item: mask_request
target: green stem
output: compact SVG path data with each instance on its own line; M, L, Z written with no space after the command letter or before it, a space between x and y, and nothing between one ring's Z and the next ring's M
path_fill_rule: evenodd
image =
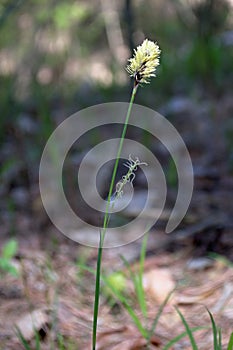
M130 101L126 117L124 124L124 126L121 137L118 149L114 167L110 186L108 196L105 214L104 219L103 229L106 229L106 225L109 212L110 200L112 195L113 189L114 184L118 167L119 161L121 154L124 140L127 129L128 124L130 115L131 113L133 102L137 91L138 85L137 85L133 88Z
M101 234L100 232L100 241L98 251L97 263L96 272L95 291L94 310L93 324L92 337L92 349L94 350L96 349L96 345L97 327L98 314L99 304L100 284L101 269L102 253Z
M97 265L96 270L95 293L94 307L93 318L93 322L92 345L92 350L96 349L97 325L99 305L100 287L101 266L102 258L103 245L106 231L108 227L109 221L109 211L112 193L113 193L113 189L116 176L123 145L131 112L136 93L137 91L138 85L135 85L132 91L131 97L123 128L119 145L117 153L114 167L111 180L107 201L103 223L103 227L100 233L100 237L98 250Z

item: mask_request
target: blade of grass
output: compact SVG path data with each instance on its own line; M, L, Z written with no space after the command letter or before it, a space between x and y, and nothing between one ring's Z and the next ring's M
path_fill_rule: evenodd
M139 318L133 310L132 308L127 301L127 300L123 295L122 293L121 293L113 287L111 283L108 282L107 277L106 279L103 275L102 278L104 282L107 286L122 304L125 308L131 317L136 326L144 338L147 338L147 332L145 328L143 326Z
M140 280L139 275L137 276L133 271L129 263L124 257L125 256L120 255L121 258L124 263L124 264L128 270L129 274L130 272L130 277L134 285L135 292L137 297L137 300L139 304L141 311L144 317L146 317L147 313L145 300L144 291L142 291L142 283L140 286Z
M133 310L132 308L127 301L127 300L122 293L118 292L112 285L105 276L102 275L101 278L108 288L111 290L113 294L122 304L132 319L134 323L142 335L143 337L147 339L147 332L145 328L143 326L139 318ZM83 265L79 265L79 267L93 274L95 274L95 270L87 266Z
M231 268L233 268L233 264L230 260L223 256L223 255L212 252L208 254L210 258L211 258L222 263L227 266Z
M28 350L32 350L27 341L18 327L16 327L16 331L17 335L25 349ZM41 347L39 346L41 345L40 342L40 336L37 330L35 329L34 328L35 342L35 348L36 350L40 350Z
M32 350L27 341L18 327L16 325L15 330L16 328L16 333L18 337L25 349L26 350Z
M162 349L163 350L168 350L175 344L180 340L186 336L187 336L187 331L186 331L182 333L170 340ZM195 327L191 328L192 333L193 333L200 330L205 329L207 328L205 327Z
M218 346L219 344L219 350L223 349L222 348L222 333L221 328L219 328L218 333L218 337L219 341Z
M233 333L231 333L231 334L227 348L227 350L233 350Z
M142 244L140 256L139 273L139 288L138 286L139 292L139 297L141 309L143 313L144 317L147 317L147 311L146 300L143 285L143 281L144 267L146 252L148 238L148 234L146 234L143 239Z
M36 350L40 350L40 337L38 332L35 328L34 330L36 345Z
M127 260L121 254L120 256L125 265L128 269L131 278L134 284L135 292L136 293L138 302L142 313L146 320L147 316L147 311L146 300L143 285L144 261L145 262L146 251L148 236L148 234L146 234L143 239L142 244L140 255L139 267L139 271L138 275L133 272Z
M62 334L58 333L57 335L58 347L59 350L65 350L64 338L63 338Z
M147 341L148 341L147 346L149 345L150 338L151 338L155 331L157 324L162 313L167 303L174 291L173 289L167 296L163 302L160 306L155 318L152 324Z
M99 305L100 285L101 271L102 251L102 247L101 236L100 238L100 244L98 249L98 253L96 271L95 291L94 307L93 316L93 327L92 342L92 346L93 350L95 350L96 345L97 329L98 313Z
M218 330L212 314L211 313L208 309L209 308L206 308L211 320L212 326L213 336L213 340L214 350L221 350L221 343L219 346L218 335Z
M191 329L185 319L183 315L179 309L177 308L175 308L180 317L182 322L185 327L186 331L191 343L192 347L193 350L198 350L198 348L192 333Z

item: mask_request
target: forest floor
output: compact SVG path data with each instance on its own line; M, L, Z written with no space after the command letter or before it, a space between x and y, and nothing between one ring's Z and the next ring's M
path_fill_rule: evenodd
M5 276L0 282L0 342L2 350L24 349L16 335L14 326L18 326L34 350L35 338L33 327L39 332L41 339L41 349L63 349L62 345L57 343L57 334L63 340L65 349L91 349L92 317L95 279L92 273L83 271L80 264L95 268L98 249L81 246L63 237L52 229L50 234L45 237L42 232L38 234L24 235L17 237L19 244L19 250L13 262L20 272L20 277ZM206 308L211 311L217 324L222 330L223 344L225 349L232 330L233 317L232 313L233 301L233 270L232 265L225 255L208 256L202 252L206 241L203 236L213 237L216 228L204 227L182 237L183 232L168 236L163 231L153 230L149 233L143 278L148 313L146 323L151 325L162 303L170 291L175 288L159 319L156 329L151 340L150 349L162 349L171 339L186 331L176 311L175 306L183 313L190 327L205 327L193 333L199 349L204 350L213 348L211 324ZM97 349L114 349L133 350L145 348L146 343L140 334L126 310L119 301L103 290L100 305ZM137 272L142 239L122 247L103 250L103 270L106 275L115 271L122 271L124 275L124 294L138 316L143 321L143 316L137 303L132 281L120 257L121 254L128 260L133 270ZM232 261L229 247L233 245L232 230L228 229L221 234L216 251L224 250ZM189 340L186 336L173 345L172 349L191 349ZM198 245L194 243L201 240L197 237L202 237L202 243Z

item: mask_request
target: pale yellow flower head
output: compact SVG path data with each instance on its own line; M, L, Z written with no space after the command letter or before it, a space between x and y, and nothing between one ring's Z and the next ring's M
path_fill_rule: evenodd
M126 69L130 76L134 77L136 86L139 83L149 83L150 78L155 76L156 69L159 64L159 60L161 52L158 45L154 42L147 39L145 39L141 45L137 47L134 51L134 57L129 59L129 63Z

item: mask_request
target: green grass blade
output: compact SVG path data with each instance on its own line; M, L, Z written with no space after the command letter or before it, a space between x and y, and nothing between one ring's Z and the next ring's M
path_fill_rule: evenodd
M214 350L221 350L221 343L219 347L218 334L218 330L215 322L213 316L209 310L207 308L207 311L209 314L211 320L212 326L213 336Z
M175 344L180 340L186 336L187 336L187 331L186 331L182 333L170 340L162 349L163 350L168 350ZM191 327L191 332L193 333L200 330L205 329L207 328L205 327L193 327L192 329Z
M148 238L148 234L146 234L143 239L142 244L140 256L139 275L138 291L139 295L140 305L144 317L147 317L147 311L146 300L143 285L143 281L144 267L146 252Z
M144 264L146 251L147 241L148 235L146 235L143 240L140 256L139 271L139 273L137 274L133 272L131 267L129 263L124 257L124 256L120 255L121 258L128 270L130 274L130 277L133 282L135 291L140 308L140 309L142 313L145 318L147 317L147 311L146 300L143 286L143 282Z
M144 338L147 339L148 335L147 331L146 330L143 326L139 318L128 303L126 299L123 294L119 292L113 287L111 283L109 283L107 278L105 276L101 276L101 278L106 285L112 292L115 297L120 301L131 317L136 326ZM95 270L87 266L79 264L79 267L93 274L95 274Z
M136 293L136 288L137 288L135 284L136 283L137 283L136 277L135 274L132 269L129 263L125 258L124 256L120 255L120 257L124 264L130 274L130 277L134 284L135 290Z
M62 334L58 333L57 335L58 347L59 350L65 350L64 338L63 338Z
M25 349L26 350L32 350L27 341L18 327L14 327L16 328L16 332L17 336L21 342Z
M144 317L146 317L147 314L146 305L143 287L141 283L140 282L140 276L135 274L132 270L132 269L128 261L121 255L120 256L121 258L124 263L130 274L130 277L134 285L135 292L137 297L137 300L139 304L141 311Z
M15 239L11 239L3 246L2 251L2 257L6 259L12 259L15 255L17 251L18 247L18 243Z
M222 333L221 328L219 328L218 333L218 340L219 350L223 349L222 348Z
M148 335L147 331L143 326L139 318L133 310L132 308L127 301L127 300L122 293L121 293L113 287L111 283L109 283L106 277L102 276L103 281L112 292L115 297L120 301L131 317L133 321L143 337L146 339L147 339Z
M78 263L77 265L79 268L92 274L95 275L96 271L92 268L82 263Z
M92 349L95 350L96 348L97 327L98 315L99 305L100 285L101 271L102 251L102 247L101 236L100 239L100 244L98 250L98 254L96 272L95 292L94 308L93 315L93 323L92 342Z
M223 255L212 252L208 254L210 257L211 258L222 263L226 266L231 267L229 268L233 268L233 264L230 260L223 256Z
M198 348L192 333L191 329L185 319L183 315L179 309L177 307L176 310L180 317L182 322L185 327L186 331L191 343L192 347L193 350L198 350Z
M227 350L233 350L233 334L232 332L228 343Z
M149 331L148 343L150 339L154 333L160 317L167 303L174 291L173 289L167 296L163 302L159 307L159 309L154 320L153 321L150 332Z
M36 350L40 350L40 337L38 332L35 328L34 330L36 345Z

